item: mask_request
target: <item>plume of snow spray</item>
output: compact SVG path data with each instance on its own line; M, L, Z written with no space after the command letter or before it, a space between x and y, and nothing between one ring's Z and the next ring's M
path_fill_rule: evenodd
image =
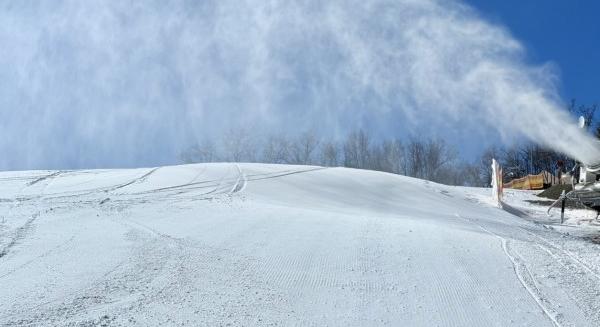
M488 23L473 10L459 2L444 0L270 0L153 1L141 3L118 1L74 1L6 2L0 5L0 109L1 115L0 168L25 168L45 166L101 166L155 164L169 162L189 139L205 134L218 135L226 130L244 125L264 131L312 127L324 133L336 134L367 124L391 134L401 126L431 126L468 129L476 135L494 127L506 141L519 135L588 163L600 160L597 143L577 127L572 118L563 109L555 89L556 79L551 66L534 67L525 63L523 47L504 28Z

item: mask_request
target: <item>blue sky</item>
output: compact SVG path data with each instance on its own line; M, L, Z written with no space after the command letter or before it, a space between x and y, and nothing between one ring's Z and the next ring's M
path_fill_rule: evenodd
M591 0L468 0L466 2L478 9L485 18L493 22L507 26L516 38L520 40L527 48L530 61L537 63L552 61L558 66L562 83L561 95L566 100L574 98L583 104L592 104L600 101L600 1Z

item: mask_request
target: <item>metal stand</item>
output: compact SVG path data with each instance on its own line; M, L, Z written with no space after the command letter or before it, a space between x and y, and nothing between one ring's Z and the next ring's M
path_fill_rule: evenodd
M563 190L559 198L548 208L547 213L549 215L550 215L550 211L553 207L557 206L558 203L561 202L561 224L565 223L564 222L564 216L566 201L567 198L565 190Z

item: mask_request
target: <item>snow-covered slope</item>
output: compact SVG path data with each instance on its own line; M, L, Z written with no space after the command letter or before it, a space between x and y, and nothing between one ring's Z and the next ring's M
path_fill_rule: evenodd
M486 203L487 190L444 186L401 176L352 169L250 164L204 164L132 170L0 172L0 325L180 325L199 326L231 325L446 326L553 326L593 326L599 324L600 275L596 261L580 255L573 249L598 246L566 238L561 234L512 215Z

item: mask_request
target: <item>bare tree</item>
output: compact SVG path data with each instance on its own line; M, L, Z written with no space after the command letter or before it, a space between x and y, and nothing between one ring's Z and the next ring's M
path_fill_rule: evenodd
M285 136L281 135L276 137L274 136L270 136L268 137L263 149L262 161L266 163L282 164L290 162L289 143Z
M362 168L374 170L379 171L388 171L390 168L386 152L386 150L382 144L372 144L369 148L369 157L365 167Z
M223 139L222 149L224 152L222 156L226 161L239 162L245 161L252 162L256 160L256 145L255 141L249 133L244 128L239 128L235 129L231 129L227 135Z
M216 150L213 142L208 139L204 139L202 142L194 144L187 149L181 153L180 158L182 162L187 163L193 163L212 162L217 160Z
M313 155L319 144L319 141L316 135L313 131L308 131L296 138L289 148L290 156L290 162L294 164L313 164Z
M424 163L425 151L424 144L416 139L412 139L407 145L406 151L407 169L408 175L412 177L420 178L424 178Z
M397 174L406 174L403 163L405 159L404 148L400 140L396 139L391 141L385 141L383 146L385 150L386 155L386 159L388 163L389 167L389 172Z
M412 139L407 145L405 150L407 171L409 176L436 181L442 179L442 175L446 176L450 174L450 168L457 157L456 151L441 139L436 139L422 140Z
M377 144L372 144L369 148L369 162L365 168L381 171L399 174L402 169L403 151L402 143L398 140L385 140Z
M371 158L370 147L371 143L369 135L362 129L358 131L350 133L345 142L343 147L344 153L344 166L354 168L368 169Z
M477 164L462 163L461 168L459 173L461 177L458 181L459 183L454 185L472 186L477 187L487 187L490 183L486 180L483 179Z
M334 167L339 165L340 161L340 153L338 145L334 142L330 141L325 143L321 146L321 165L329 167Z
M450 163L456 159L456 152L451 148L448 145L443 139L438 139L425 141L425 145L424 167L424 179L438 181L438 174L442 168L446 168Z

